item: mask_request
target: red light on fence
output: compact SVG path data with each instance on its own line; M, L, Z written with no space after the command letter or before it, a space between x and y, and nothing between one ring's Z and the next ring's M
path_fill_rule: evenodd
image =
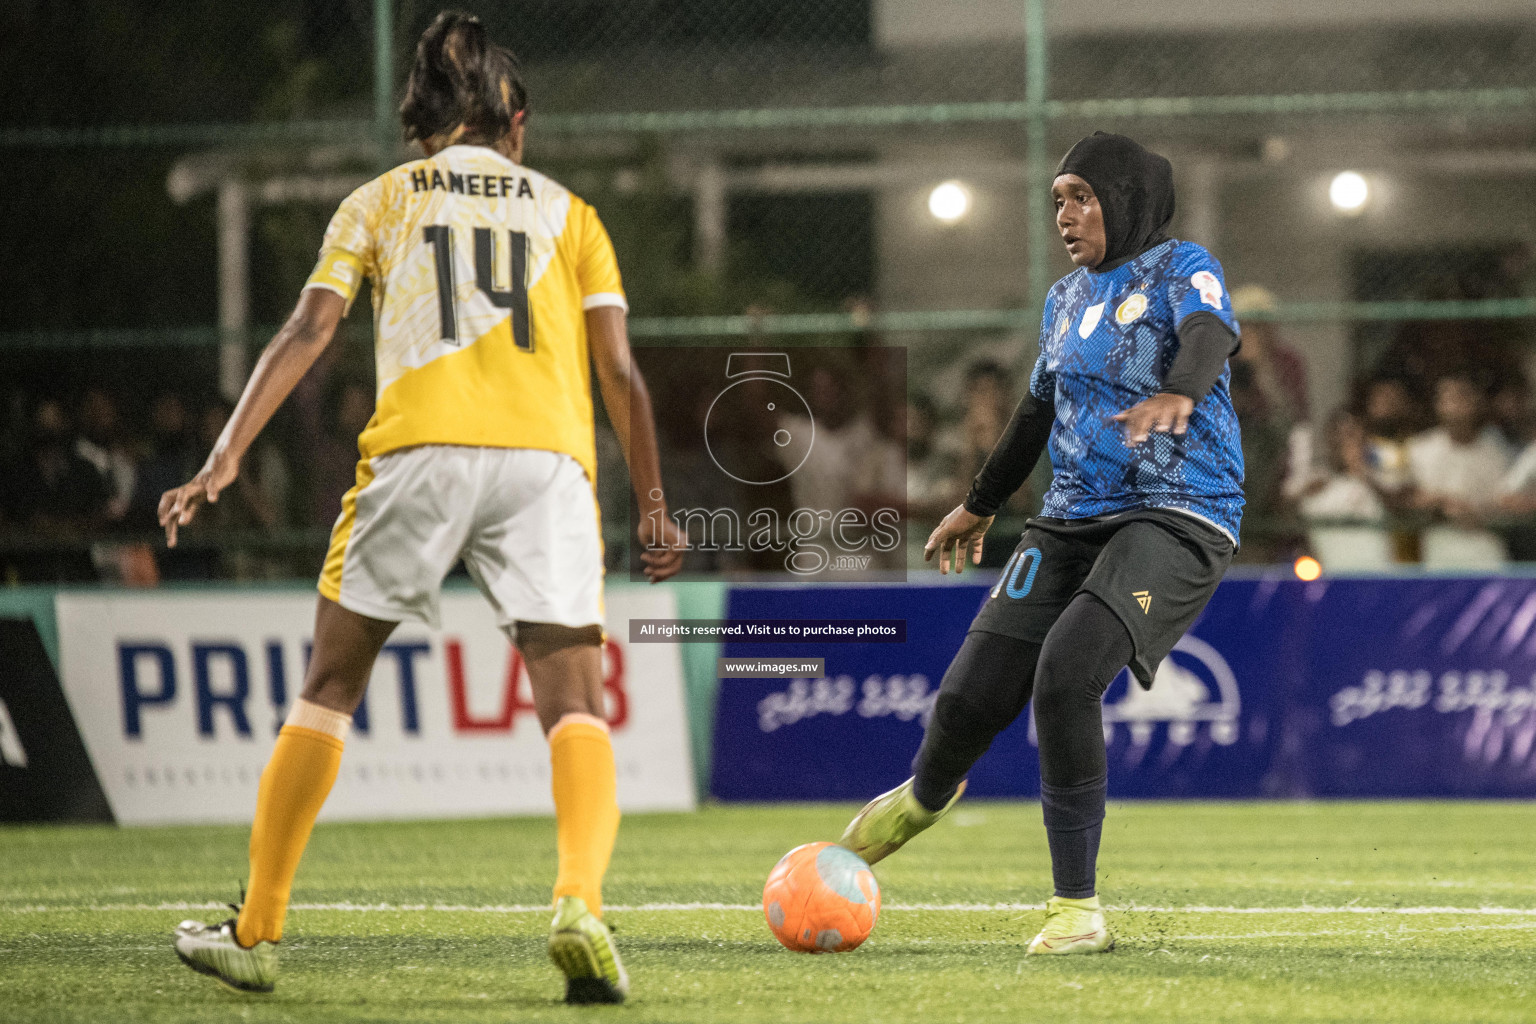
M1303 581L1310 582L1319 578L1322 572L1322 567L1318 560L1310 556L1301 556L1294 563L1294 572L1297 578Z

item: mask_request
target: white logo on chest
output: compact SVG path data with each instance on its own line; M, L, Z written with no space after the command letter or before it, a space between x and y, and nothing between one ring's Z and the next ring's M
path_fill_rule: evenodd
M1103 314L1105 307L1105 303L1101 302L1087 309L1084 313L1082 321L1078 329L1080 338L1085 339L1090 336L1098 324Z

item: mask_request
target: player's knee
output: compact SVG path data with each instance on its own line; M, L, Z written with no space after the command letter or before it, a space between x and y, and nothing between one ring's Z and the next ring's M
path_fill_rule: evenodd
M535 660L560 654L574 648L598 647L602 645L603 639L602 627L595 625L573 627L552 623L530 622L517 622L514 640L526 659Z
M1036 721L1056 721L1086 701L1089 687L1081 669L1081 663L1072 664L1076 660L1066 656L1066 652L1053 650L1048 647L1042 654L1036 676L1033 698Z
M344 666L317 664L312 665L302 692L303 699L348 714L352 713L361 702L366 691L369 678L369 670L357 671Z
M989 744L994 737L1011 723L1011 718L998 708L976 703L954 694L941 692L936 700L933 721L944 738L963 745Z

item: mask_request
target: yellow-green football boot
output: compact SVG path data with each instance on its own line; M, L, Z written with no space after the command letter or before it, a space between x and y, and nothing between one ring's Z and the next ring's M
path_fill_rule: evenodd
M1083 899L1053 897L1047 902L1045 923L1038 935L1031 941L1026 951L1026 955L1057 955L1106 952L1114 948L1115 938L1107 926L1098 896Z
M913 793L913 779L909 778L906 782L869 802L848 825L839 841L840 845L852 851L872 865L893 853L918 834L931 826L948 813L965 791L967 782L961 781L953 797L939 811L930 811L921 805Z
M589 909L582 898L566 895L557 901L548 946L550 958L567 977L566 1003L571 1004L622 1003L629 992L629 979L620 959L610 931Z
M234 990L250 993L269 993L273 991L278 970L277 944L263 941L248 949L240 945L235 936L235 918L217 925L209 925L193 920L183 921L175 930L175 949L181 961L193 970L211 977Z

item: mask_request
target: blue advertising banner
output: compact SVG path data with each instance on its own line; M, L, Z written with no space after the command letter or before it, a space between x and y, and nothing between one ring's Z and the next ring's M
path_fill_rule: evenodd
M1202 617L1160 668L1149 692L1123 674L1106 693L1104 722L1113 797L1406 796L1536 796L1536 579L1349 579L1306 583L1285 577L1224 581ZM986 592L984 584L901 587L736 589L728 596L728 618L774 619L828 615L907 620L907 642L880 644L727 643L725 657L825 657L824 679L725 679L718 702L712 793L725 800L864 799L905 779L945 670ZM971 773L971 792L978 796L1030 796L1038 793L1038 759L1027 713L999 738Z
M1293 585L1285 614L1303 660L1285 679L1295 694L1288 699L1287 742L1305 752L1297 788L1319 796L1536 796L1536 580L1525 578L1378 580Z

